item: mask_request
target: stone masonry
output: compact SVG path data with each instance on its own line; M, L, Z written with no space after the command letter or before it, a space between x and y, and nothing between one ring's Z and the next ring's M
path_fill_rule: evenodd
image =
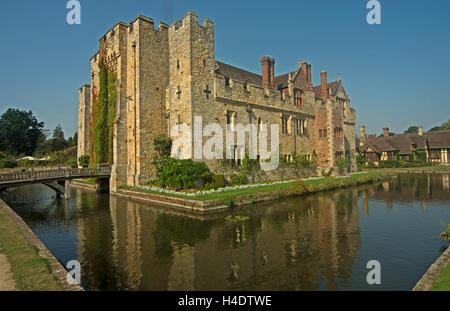
M355 110L350 107L350 98L345 91L340 76L335 82L327 83L327 72L321 72L321 85L313 87L311 65L300 61L294 71L279 76L275 76L275 59L265 56L261 58L262 74L256 74L216 61L214 51L214 23L206 17L201 25L195 12L187 12L183 18L169 26L161 22L156 30L153 19L140 15L128 24L119 22L99 40L99 51L90 59L91 83L79 89L79 124L78 157L85 154L92 154L92 139L89 135L92 124L92 110L99 91L99 61L103 58L108 71L117 72L116 110L113 128L113 154L111 190L115 191L118 186L142 184L155 177L155 170L152 164L153 151L153 139L160 133L171 135L171 129L182 123L192 127L195 117L202 116L203 127L214 122L225 129L227 122L231 126L238 124L247 125L280 124L279 154L290 162L296 154L304 154L310 157L316 154L319 168L336 167L336 159L344 157L351 168L355 170L355 139L354 128L356 120ZM244 155L248 152L248 136L245 146L235 145L231 153ZM206 161L213 172L217 168L218 160ZM179 150L184 156L193 158L194 146L186 156L186 150ZM209 140L209 136L203 136L203 143Z

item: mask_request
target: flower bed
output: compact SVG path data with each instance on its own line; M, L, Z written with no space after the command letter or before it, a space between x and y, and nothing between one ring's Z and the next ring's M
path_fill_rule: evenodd
M188 197L194 197L203 195L219 193L236 190L248 189L257 188L263 186L292 183L295 180L288 180L286 181L278 181L270 183L254 184L236 186L232 186L220 188L215 190L214 189L201 191L190 192L193 190L187 190L187 192L184 192L166 189L154 186L139 186L135 188L148 191L158 192L163 194L167 194L180 195ZM318 178L312 178L306 180L316 179Z

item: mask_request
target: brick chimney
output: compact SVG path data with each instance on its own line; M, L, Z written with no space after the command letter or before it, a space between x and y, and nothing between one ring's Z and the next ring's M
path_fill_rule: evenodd
M321 74L321 90L320 92L321 98L328 98L328 90L327 77L327 73L326 71L322 71Z
M360 139L366 138L366 130L365 126L361 125L359 128L360 132Z
M307 77L307 64L306 62L302 62L301 65L302 70Z
M307 81L311 83L312 82L311 75L311 64L307 64Z
M389 129L390 128L387 127L383 128L383 135L384 137L388 137L389 135Z
M423 136L423 126L418 126L418 134L419 136Z
M268 56L264 56L261 58L262 70L262 83L264 88L268 88L269 87L271 83L270 79L271 77L271 72L270 74L271 68L271 61L269 57Z
M274 58L270 58L270 86L273 88L275 88L274 81L275 72L274 69L275 60Z

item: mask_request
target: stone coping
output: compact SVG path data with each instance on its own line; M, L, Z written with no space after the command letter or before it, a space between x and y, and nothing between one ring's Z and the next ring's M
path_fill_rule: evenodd
M213 200L203 201L164 195L156 194L145 192L134 191L122 189L120 189L116 192L112 193L117 196L132 199L136 199L154 203L178 209L186 210L198 213L217 212L223 211L229 208L218 200Z
M186 198L177 197L164 194L156 194L147 192L119 189L113 193L114 195L131 199L136 199L141 201L150 202L160 205L170 207L176 209L202 214L226 211L231 207L225 204L223 199L207 200L196 200L188 197ZM242 195L233 197L233 206L238 207L247 206L256 203L261 203L273 201L282 198L293 196L296 195L289 193L287 188L280 189L260 192L252 195ZM317 193L323 191L333 190L341 187L330 187L326 189L311 191L307 194ZM356 183L359 185L381 181L378 179L371 179L366 181ZM355 185L346 185L342 187L345 188ZM382 177L384 178L392 176L390 174Z
M446 250L430 267L418 282L412 290L413 291L430 291L432 288L434 283L439 277L444 268L450 263L450 245Z
M75 186L73 187L84 189L86 190L97 191L97 186L98 185L94 184L83 183L72 180L70 183L70 186Z
M28 242L34 246L38 249L38 253L41 258L48 260L51 271L53 275L58 282L62 289L68 291L85 291L82 287L78 285L71 285L67 283L67 272L64 267L39 239L19 215L16 214L4 201L0 199L0 207L4 209L14 220L22 233L28 241Z

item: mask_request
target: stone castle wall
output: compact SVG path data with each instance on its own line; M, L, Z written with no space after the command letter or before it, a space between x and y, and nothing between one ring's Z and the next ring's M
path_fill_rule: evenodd
M233 124L246 126L251 123L257 126L258 122L269 125L278 123L280 132L279 153L291 160L295 154L306 154L312 156L315 151L320 166L335 166L334 155L336 151L354 150L354 129L355 115L348 102L339 105L333 97L323 100L317 99L311 82L311 67L305 63L299 63L293 77L289 74L288 88L281 92L275 85L260 85L231 78L227 86L224 76L216 72L214 25L207 17L200 25L196 13L188 12L182 19L169 26L161 22L156 30L153 19L139 15L129 25L119 22L99 40L99 53L95 54L90 61L91 73L90 92L79 93L79 127L85 130L79 137L79 153L92 154L88 127L92 125L92 107L98 97L99 87L99 62L101 58L105 59L108 70L117 73L116 116L114 123L113 156L111 186L113 192L118 186L143 184L156 176L152 161L154 152L153 139L160 134L170 135L172 129L181 123L192 126L196 115L203 118L202 130L208 124L217 123L223 128L223 153L226 152L225 133L228 113L233 113ZM294 105L294 90L298 83L307 86L303 94L303 106ZM180 154L187 158L202 156L193 148L194 140L189 150L179 150ZM343 136L338 139L333 137L335 127L343 128ZM217 161L206 161L212 170L220 170ZM244 149L239 149L242 155L248 154L249 140L248 134ZM288 120L287 133L282 133L282 117ZM318 138L318 129L327 129L327 137ZM296 130L297 119L305 128L298 134ZM202 136L202 146L209 140L211 136ZM272 145L268 134L268 146ZM342 98L346 94L336 94Z
M78 157L89 154L89 121L91 107L90 102L91 104L90 97L90 85L83 85L78 91L78 142L79 140L77 152Z

